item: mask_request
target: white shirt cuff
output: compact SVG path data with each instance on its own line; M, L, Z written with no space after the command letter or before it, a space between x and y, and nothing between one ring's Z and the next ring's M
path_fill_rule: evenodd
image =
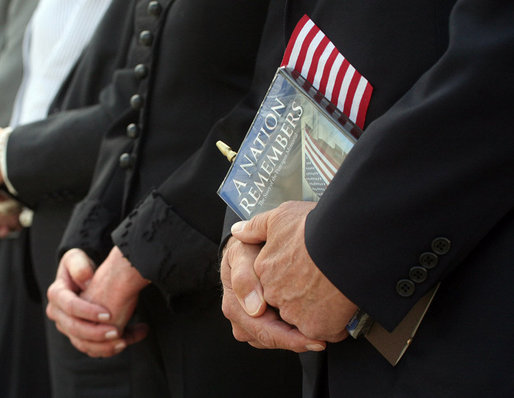
M12 132L13 131L11 127L5 127L0 135L0 169L2 172L4 182L7 188L12 195L17 195L17 191L11 183L8 177L7 168L7 146L9 137Z

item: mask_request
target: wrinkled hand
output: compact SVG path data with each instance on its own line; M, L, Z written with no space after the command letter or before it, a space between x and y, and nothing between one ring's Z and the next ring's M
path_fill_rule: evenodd
M19 216L22 210L22 206L16 201L10 198L4 193L0 191L0 238L5 238L9 233L20 230L22 227L19 221Z
M304 238L306 217L316 204L312 202L286 202L277 208L256 216L249 221L236 223L232 228L232 233L235 238L246 244L264 244L254 263L255 276L260 280L264 300L270 305L278 309L281 318L286 322L297 327L302 334L309 338L330 342L338 342L347 337L346 326L358 307L345 297L323 274L316 266L307 251ZM250 278L245 277L231 283L240 298L247 297L255 288L255 283L249 282Z
M58 329L69 338L72 344L80 351L92 357L106 357L114 355L120 352L127 346L143 339L147 333L146 325L141 324L125 327L134 310L139 292L147 283L122 255L118 248L113 248L109 256L94 273L92 262L83 251L76 249L69 250L61 260L55 281L48 290L48 299L47 314L49 318L55 321Z
M253 270L253 263L260 250L260 245L245 244L231 237L226 246L221 265L221 278L224 290L222 308L224 315L231 321L234 337L239 341L247 342L257 348L277 348L291 350L296 352L313 351L319 351L325 348L325 342L307 338L300 333L297 328L288 324L281 319L273 308L267 306L263 298L263 292L258 279ZM249 286L248 290L232 290L242 286Z

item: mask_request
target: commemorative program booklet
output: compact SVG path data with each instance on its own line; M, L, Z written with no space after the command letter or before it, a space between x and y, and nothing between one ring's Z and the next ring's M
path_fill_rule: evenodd
M221 198L243 219L248 219L257 214L276 207L281 203L288 200L318 201L362 131L296 72L282 67L278 69L273 81L226 177L218 191Z
M217 193L241 219L246 220L259 213L275 208L283 202L291 200L318 201L360 135L362 131L296 71L281 66L277 72L237 154L222 143L218 147L233 162ZM347 326L348 333L355 338L363 335L393 366L397 364L410 344L435 294L435 289L419 301L394 331L388 332L364 312L359 310Z

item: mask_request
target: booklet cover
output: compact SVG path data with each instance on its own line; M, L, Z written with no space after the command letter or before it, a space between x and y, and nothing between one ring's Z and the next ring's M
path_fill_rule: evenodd
M296 72L282 67L278 71L225 179L218 190L220 197L243 219L248 219L257 214L276 207L285 200L295 200L318 201L362 131Z

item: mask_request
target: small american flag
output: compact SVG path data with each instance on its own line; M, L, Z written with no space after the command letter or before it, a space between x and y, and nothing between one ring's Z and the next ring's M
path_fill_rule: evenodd
M281 65L296 70L352 121L362 129L373 88L369 83L342 55L328 38L314 23L308 16L304 15L295 28L286 49Z

